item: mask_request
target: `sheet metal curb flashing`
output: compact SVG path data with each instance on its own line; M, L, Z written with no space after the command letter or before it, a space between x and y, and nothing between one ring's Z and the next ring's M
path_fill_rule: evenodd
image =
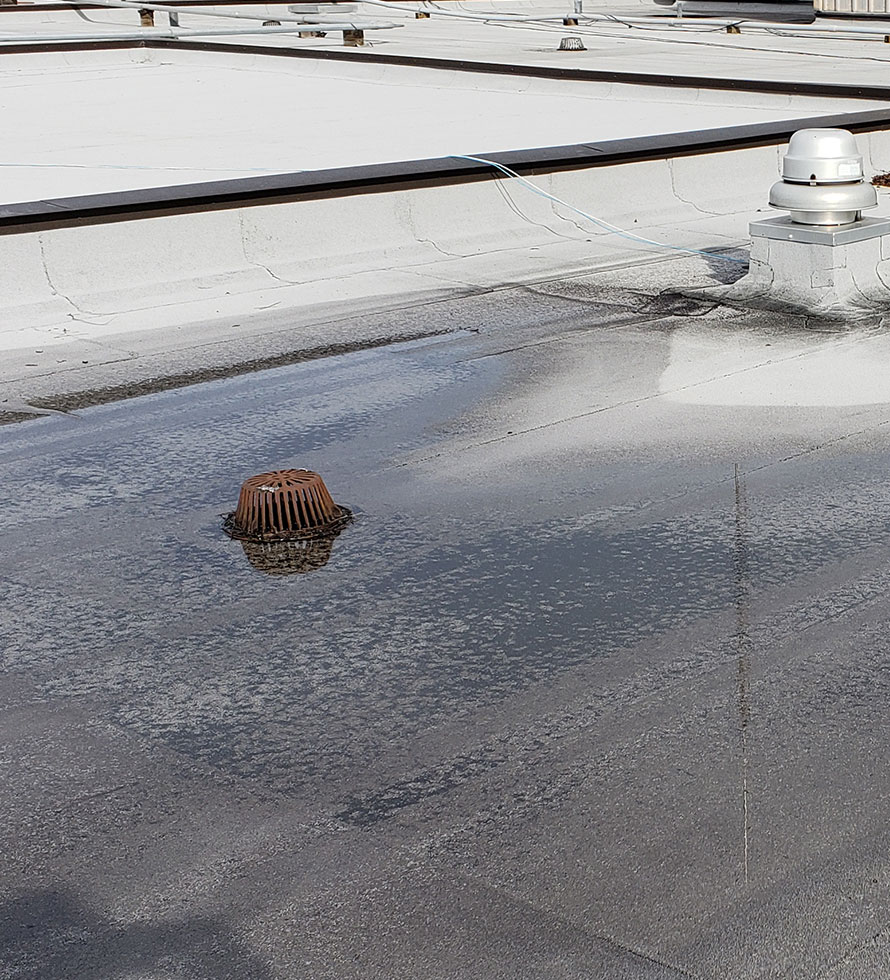
M890 219L865 217L851 225L827 227L813 226L794 222L786 215L752 222L748 225L752 238L760 237L774 240L821 245L832 247L849 244L890 235Z

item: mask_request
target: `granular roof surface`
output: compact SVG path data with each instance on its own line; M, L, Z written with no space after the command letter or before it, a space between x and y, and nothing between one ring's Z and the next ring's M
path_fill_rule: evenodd
M584 278L476 298L464 323L441 307L421 314L461 330L439 338L299 364L0 429L0 475L5 507L0 605L3 847L2 977L385 978L870 978L888 976L887 616L890 382L855 383L862 359L886 360L889 337L878 327L844 329L724 309L671 294L681 262L661 267L659 288L643 290L633 269L596 286ZM316 569L298 575L264 574L218 526L246 475L290 465L311 467L357 515Z

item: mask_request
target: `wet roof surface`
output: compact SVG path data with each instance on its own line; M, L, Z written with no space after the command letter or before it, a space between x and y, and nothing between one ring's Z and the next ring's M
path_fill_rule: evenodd
M282 368L0 429L4 517L0 605L3 853L0 976L12 977L682 977L879 977L888 956L887 601L889 380L857 385L857 364L886 358L890 337L875 327L835 331L636 292L633 271L609 291L592 292L587 280L551 284L522 306L505 298L500 319L451 336ZM309 571L267 575L218 526L246 475L291 464L319 470L336 498L359 513Z

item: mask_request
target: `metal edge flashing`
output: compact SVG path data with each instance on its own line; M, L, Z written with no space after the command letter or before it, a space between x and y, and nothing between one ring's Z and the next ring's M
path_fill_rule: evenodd
M33 54L55 52L122 50L154 46L142 40L125 40L79 41L22 43L0 44L0 64L4 54Z
M488 165L447 157L169 186L0 205L0 234L23 233L45 227L61 227L290 202L504 178ZM854 114L816 117L770 123L592 143L478 154L526 175L584 169L784 143L796 129L818 126L828 128L841 125L857 131L890 130L890 108Z
M159 38L148 40L149 47L176 48L205 51L222 50L232 53L267 54L271 56L393 65L486 74L616 83L621 84L791 95L808 95L824 97L890 101L890 86L870 86L827 83L763 80L600 70L445 59L355 51L314 49L306 50L224 42L190 41Z
M797 82L635 72L628 72L445 59L330 49L301 49L217 41L181 40L146 35L144 39L124 40L41 42L0 45L0 58L4 52L19 54L59 51L130 49L136 47L163 50L175 50L257 55L279 58L339 61L456 71L460 72L564 80L579 80L620 84L788 95L805 95L856 100L890 101L890 86L858 85L810 82Z

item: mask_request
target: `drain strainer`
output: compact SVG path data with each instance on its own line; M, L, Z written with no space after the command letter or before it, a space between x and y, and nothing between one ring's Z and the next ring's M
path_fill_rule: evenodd
M577 36L566 36L561 39L558 50L561 51L587 51L586 47L583 42L582 38Z
M335 504L321 477L317 473L301 469L268 472L251 477L242 484L236 511L225 518L223 528L231 537L241 540L262 542L306 539L330 534L351 519L352 514L348 509Z

